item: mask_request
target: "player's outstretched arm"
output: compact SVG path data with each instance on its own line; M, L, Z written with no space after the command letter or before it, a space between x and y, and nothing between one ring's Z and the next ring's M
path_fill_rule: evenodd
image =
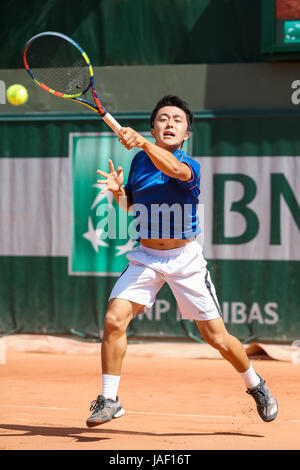
M190 180L192 176L190 168L186 164L179 162L171 152L151 142L143 136L131 128L127 127L125 128L121 128L119 134L119 141L129 150L135 147L142 148L149 156L155 166L165 174L171 177L186 181Z

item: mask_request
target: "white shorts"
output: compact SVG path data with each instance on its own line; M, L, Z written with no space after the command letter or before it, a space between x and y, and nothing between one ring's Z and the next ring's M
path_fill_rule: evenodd
M133 249L127 256L130 262L117 281L111 292L110 299L120 298L144 305L144 311L153 305L157 294L166 281L170 287L178 304L182 319L191 319L199 321L211 320L222 316L214 286L210 279L210 275L206 267L207 263L202 254L202 246L195 240L182 247L169 250L161 250L151 249L140 245Z

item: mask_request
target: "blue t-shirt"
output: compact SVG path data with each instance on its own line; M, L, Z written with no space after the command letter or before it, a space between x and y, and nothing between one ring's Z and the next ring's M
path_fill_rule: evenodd
M184 151L180 149L173 154L179 161L187 164L191 170L192 178L188 181L183 181L169 176L158 170L145 151L141 151L135 155L132 161L127 183L125 187L132 200L135 220L135 227L138 235L137 239L145 238L148 239L168 239L172 238L187 239L196 237L201 231L199 224L199 219L197 214L198 202L198 197L200 193L200 164L196 161L186 155Z

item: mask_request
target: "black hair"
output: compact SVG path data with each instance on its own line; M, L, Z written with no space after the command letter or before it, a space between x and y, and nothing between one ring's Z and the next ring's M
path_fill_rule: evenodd
M186 130L190 132L192 129L193 120L194 114L192 109L190 105L185 101L179 97L174 95L165 95L156 105L152 112L151 116L150 121L151 128L153 128L155 119L158 112L162 107L169 106L175 106L181 109L185 112L188 126Z

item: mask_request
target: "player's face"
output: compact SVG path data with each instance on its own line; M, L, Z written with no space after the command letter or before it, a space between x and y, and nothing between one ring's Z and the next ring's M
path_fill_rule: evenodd
M155 139L158 146L173 152L179 148L184 141L188 139L190 133L187 129L187 120L185 112L180 108L173 106L167 106L160 108L156 116L153 127L151 130L151 134Z

